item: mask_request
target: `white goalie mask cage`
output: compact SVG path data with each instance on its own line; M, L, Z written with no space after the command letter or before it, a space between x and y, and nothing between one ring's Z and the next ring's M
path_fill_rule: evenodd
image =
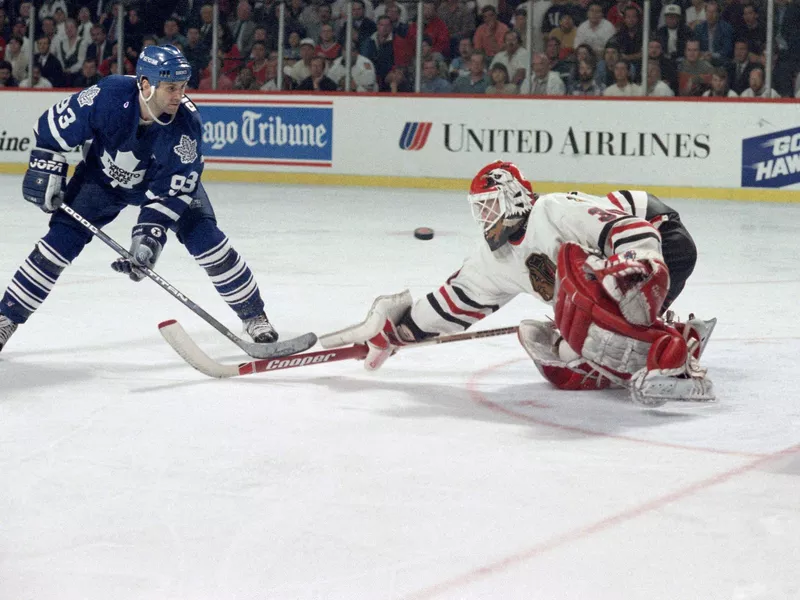
M502 222L504 227L514 226L531 210L533 203L530 192L514 174L507 169L498 167L478 175L473 181L468 198L471 208L473 218L482 228L489 242L488 234L497 228L498 224Z

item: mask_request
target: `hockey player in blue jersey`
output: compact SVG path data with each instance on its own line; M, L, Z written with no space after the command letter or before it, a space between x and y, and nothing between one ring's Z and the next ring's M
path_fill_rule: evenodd
M111 267L138 282L145 277L139 266L153 267L160 256L170 229L207 273L221 296L243 321L245 331L258 343L272 343L279 337L264 312L264 304L252 272L217 225L212 206L200 180L203 169L201 149L202 123L196 108L184 93L192 68L178 48L153 46L144 48L138 59L136 77L108 76L96 84L59 102L40 117L35 127L36 146L31 152L29 166L23 181L23 197L51 215L49 229L13 277L0 302L0 350L14 332L44 302L62 272L91 240L91 233L58 208L63 201L99 228L111 222L128 204L140 207L137 222L132 231L131 260L119 258ZM82 145L84 157L67 185L67 164L63 153Z

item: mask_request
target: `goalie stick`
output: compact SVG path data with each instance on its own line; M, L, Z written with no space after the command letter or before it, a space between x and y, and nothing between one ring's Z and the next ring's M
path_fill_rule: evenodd
M364 360L368 352L368 347L364 344L360 344L314 352L293 355L282 358L274 358L241 363L235 365L218 363L201 350L175 319L159 323L159 331L170 346L191 366L205 375L215 378L225 378L320 364L352 359ZM441 336L420 342L408 344L402 349L448 343L516 333L518 326Z
M263 359L283 356L303 351L313 346L318 339L314 333L307 333L292 339L270 343L263 343L249 342L239 337L150 268L142 266L136 266L151 279L190 310L199 316L216 330L221 333L251 357ZM68 205L63 204L59 207L85 228L124 258L132 260L130 253L112 238L91 223Z

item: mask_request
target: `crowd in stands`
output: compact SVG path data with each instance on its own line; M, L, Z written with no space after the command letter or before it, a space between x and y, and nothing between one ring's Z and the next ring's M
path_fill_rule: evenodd
M765 0L651 0L647 73L642 73L643 13L635 0L536 0L529 16L526 3L515 0L423 0L421 18L417 18L417 3L400 3L396 0L352 0L351 82L348 92L413 92L417 28L422 21L421 91L430 94L641 96L643 85L650 96L800 97L800 0L774 0L772 58L767 60L767 4ZM124 73L132 74L142 46L172 44L183 51L194 69L189 88L204 90L212 89L213 5L202 0L176 0L108 2L101 0L46 0L34 3L0 0L0 87L87 87L118 70L117 49L118 19L123 19ZM278 91L278 68L282 69L284 90L326 91L345 90L347 0L286 0L283 64L278 66L279 2L275 0L219 0L217 90ZM29 38L29 21L34 10L36 35ZM28 52L34 46L33 72L29 73ZM772 76L771 90L765 86L767 70ZM528 18L532 19L532 36L528 39Z

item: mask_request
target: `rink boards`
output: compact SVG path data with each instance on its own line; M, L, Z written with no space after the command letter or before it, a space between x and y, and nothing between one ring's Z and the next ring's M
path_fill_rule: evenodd
M453 96L230 94L192 94L204 120L203 148L207 180L340 185L464 189L476 171L498 157L518 164L541 192L578 188L602 194L614 188L646 188L662 196L773 201L800 201L800 131L797 101L754 101L575 99L492 98ZM0 172L23 172L33 140L32 125L43 111L64 97L64 91L5 91L0 98Z

